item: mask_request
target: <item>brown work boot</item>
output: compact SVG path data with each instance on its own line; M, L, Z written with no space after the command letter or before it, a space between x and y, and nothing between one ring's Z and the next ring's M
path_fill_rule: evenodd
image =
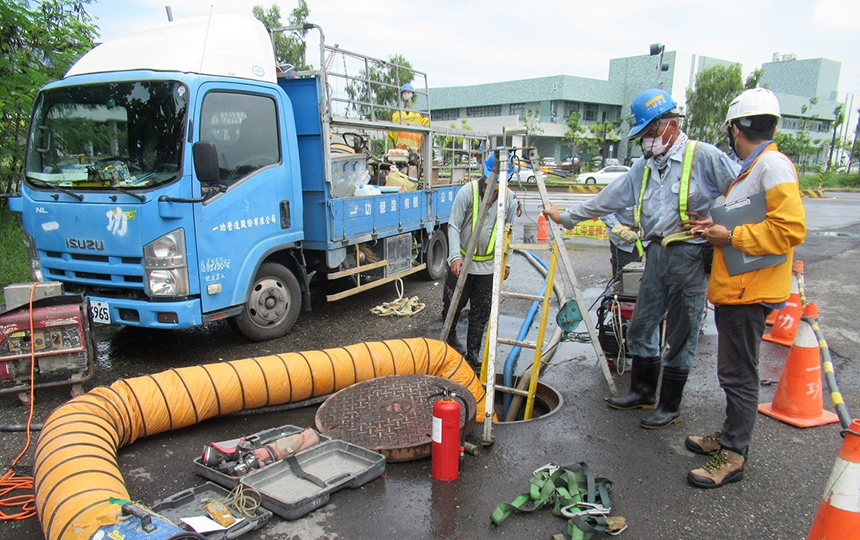
M700 468L690 471L687 476L688 482L697 487L709 489L710 488L717 488L731 482L736 482L743 479L743 467L745 459L742 455L728 450L722 450L711 454L711 459Z
M703 436L688 436L685 441L685 447L690 451L702 455L709 455L714 452L719 451L721 447L719 443L719 439L722 435L722 431L717 431L715 433Z

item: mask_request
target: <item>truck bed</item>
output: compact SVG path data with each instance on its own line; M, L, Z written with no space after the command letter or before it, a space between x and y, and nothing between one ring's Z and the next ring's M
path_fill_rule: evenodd
M312 77L279 79L278 83L290 98L294 111L301 168L304 213L305 249L330 250L366 241L421 229L432 230L436 225L447 222L459 185L447 185L424 190L359 197L335 198L330 197L330 187L325 178L327 156L322 138L323 128L320 103L320 78Z

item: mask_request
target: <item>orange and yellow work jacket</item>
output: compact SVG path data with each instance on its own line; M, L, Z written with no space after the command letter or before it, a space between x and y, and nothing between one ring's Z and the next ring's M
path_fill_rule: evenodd
M759 223L744 224L733 229L732 246L750 255L786 254L786 261L774 266L730 276L720 248L715 250L708 292L708 300L715 305L726 304L754 304L763 302L777 304L786 300L790 294L794 247L802 243L806 236L805 213L799 191L799 185L795 168L789 159L778 151L777 145L771 142L746 170L742 172L729 188L725 203L730 203L762 192L766 192L767 210L766 219Z
M421 145L423 137L420 133L412 132L400 132L390 131L388 134L394 147L406 148L417 152ZM392 116L392 123L427 126L431 125L429 119L417 112L411 111L395 111Z

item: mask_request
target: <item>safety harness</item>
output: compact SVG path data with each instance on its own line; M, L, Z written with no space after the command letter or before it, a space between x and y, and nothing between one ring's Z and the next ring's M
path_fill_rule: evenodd
M476 245L473 261L479 262L490 261L495 257L493 253L496 241L496 236L497 230L495 222L494 224L491 236L483 255L480 252L480 248ZM480 196L479 192L478 181L473 181L472 186L473 197L472 212L471 231L474 235L479 213L479 204ZM461 246L460 251L462 255L466 256L466 250Z
M689 141L684 153L679 192L679 213L681 221L689 219L687 214L690 186L694 157L698 141ZM643 174L638 202L634 209L634 227L640 231L641 212L646 189L650 176L650 168L646 163ZM664 248L672 242L688 240L695 237L687 231L678 231L665 236L661 243ZM641 258L644 251L640 238L636 243L637 252Z
M610 494L615 485L606 478L594 477L586 463L582 462L577 466L557 466L551 463L536 469L529 481L529 491L521 494L511 502L498 505L491 515L492 522L499 526L503 521L516 512L532 512L551 504L553 514L567 519L567 533L572 540L589 540L594 532L606 532L611 535L618 535L626 529L626 520L620 516L610 516L611 508Z

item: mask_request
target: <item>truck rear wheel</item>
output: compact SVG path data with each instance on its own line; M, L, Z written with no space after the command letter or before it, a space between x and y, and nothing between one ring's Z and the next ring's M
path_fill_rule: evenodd
M436 229L430 237L427 244L425 261L427 268L421 273L427 280L439 280L444 278L447 272L448 243L446 233L440 229Z
M259 342L283 337L293 326L298 316L301 305L301 293L299 284L292 272L282 265L274 262L266 262L261 265L243 311L238 315L230 319L232 326L248 339Z

